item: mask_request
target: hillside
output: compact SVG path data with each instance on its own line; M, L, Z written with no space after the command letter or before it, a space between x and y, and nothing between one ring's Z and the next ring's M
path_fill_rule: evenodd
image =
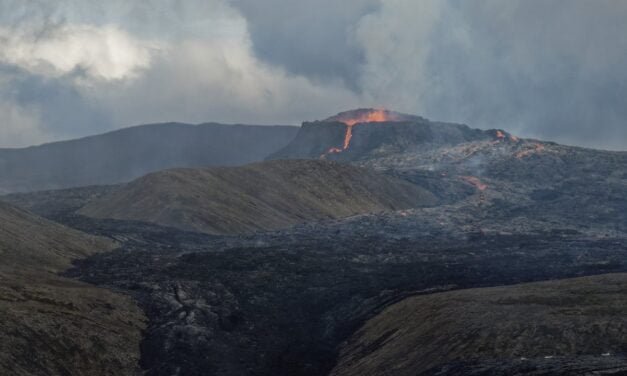
M33 268L55 272L59 272L70 266L70 260L88 256L99 250L110 250L114 245L111 241L101 238L90 236L43 219L11 206L0 202L0 254L2 258L2 268L10 269Z
M213 123L196 125L177 123L165 123L132 127L100 135L20 149L0 149L0 193L20 192L117 183L131 180L150 172L177 167L226 166L239 165L259 161L287 144L297 132L298 127L278 126L225 125Z
M71 260L84 257L99 251L111 250L115 244L105 239L93 237L34 216L0 202L0 306L0 375L132 375L136 373L139 357L139 343L145 317L130 298L79 282L60 277L56 273L68 268Z
M80 210L79 214L95 217L146 221L187 230L192 230L215 234L231 234L276 229L311 220L339 218L362 213L401 209L434 204L436 200L432 194L407 182L386 176L366 169L324 161L291 160L266 162L231 168L177 169L150 174L90 203Z
M448 374L495 374L502 375L525 374L532 369L538 374L569 374L568 370L579 372L599 370L627 373L627 359L619 356L625 352L627 321L624 312L627 307L627 274L616 274L502 287L462 290L409 298L390 307L369 321L344 344L338 365L330 375L341 376Z

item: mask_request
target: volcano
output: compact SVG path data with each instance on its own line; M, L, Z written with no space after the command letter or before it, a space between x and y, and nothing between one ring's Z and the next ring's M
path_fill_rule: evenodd
M497 135L506 134L502 131L482 131L460 124L433 122L419 116L405 114L384 109L365 108L342 112L324 120L304 123L292 142L282 149L268 157L268 159L290 159L299 158L316 159L321 158L342 161L353 161L373 157L393 154L417 148L447 145L451 146L470 141L499 139Z
M346 124L346 128L344 140L342 148L333 147L329 149L329 152L334 153L340 152L349 148L352 138L352 131L354 126L358 124L371 123L392 122L420 120L420 117L400 113L382 109L358 109L340 113L327 119L326 122L341 122Z

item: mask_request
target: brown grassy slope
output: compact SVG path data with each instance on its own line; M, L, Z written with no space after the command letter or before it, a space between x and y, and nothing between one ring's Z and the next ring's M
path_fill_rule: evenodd
M608 275L501 287L463 290L409 298L390 307L368 322L343 346L339 362L331 375L337 376L402 375L417 375L437 365L462 360L505 358L541 358L553 356L612 353L624 353L627 347L627 274Z
M56 272L64 270L69 266L72 259L85 257L99 250L111 249L115 244L107 239L90 236L46 220L4 203L0 202L0 257L2 261L1 267L7 269L24 268L31 267Z
M409 183L382 175L373 171L352 166L316 160L280 160L253 164L241 167L192 169L174 169L148 175L135 181L120 189L89 204L80 210L80 214L96 217L147 221L179 228L217 234L230 234L277 229L310 220L338 218L369 212L402 209L433 204L436 200L431 193Z
M40 218L0 202L0 375L136 375L139 356L139 344L144 323L144 315L130 298L82 283L59 277L56 273L68 267L72 259L86 256L94 252L111 249L115 244L107 240L86 235Z

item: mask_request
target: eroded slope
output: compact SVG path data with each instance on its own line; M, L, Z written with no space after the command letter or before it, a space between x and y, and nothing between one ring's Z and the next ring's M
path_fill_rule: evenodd
M110 250L115 246L114 242L81 233L37 217L0 202L0 306L0 375L135 375L138 371L139 347L144 321L144 315L130 298L79 282L60 277L56 274L70 266L71 260L84 257L99 251Z
M588 362L579 362L579 371L596 364L597 370L602 370L612 362L611 370L627 372L627 361L623 358L613 358L614 362L595 361L594 358L612 357L627 352L627 317L623 314L627 308L627 274L617 274L511 286L463 290L408 298L388 308L357 331L343 347L338 365L331 374L335 376L366 375L418 375L435 367L445 374L443 364L451 363L449 371L464 374L464 366L452 362L466 362L491 361L496 370L506 363L523 374L525 359L544 364L544 368L551 369L550 359L564 363L562 368L552 368L555 373L565 372L570 363L562 358L589 356ZM501 369L499 374L517 374ZM467 364L468 371L478 365ZM484 364L484 371L489 373L489 366Z

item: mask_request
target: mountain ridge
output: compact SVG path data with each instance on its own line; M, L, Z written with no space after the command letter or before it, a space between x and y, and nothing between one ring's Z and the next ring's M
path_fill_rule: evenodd
M0 184L0 193L24 192L126 182L150 172L177 167L195 167L215 165L239 165L262 160L269 154L288 143L298 131L297 127L283 126L226 125L217 123L188 124L182 123L160 123L135 126L97 135L17 149L0 149L0 174L4 177Z

